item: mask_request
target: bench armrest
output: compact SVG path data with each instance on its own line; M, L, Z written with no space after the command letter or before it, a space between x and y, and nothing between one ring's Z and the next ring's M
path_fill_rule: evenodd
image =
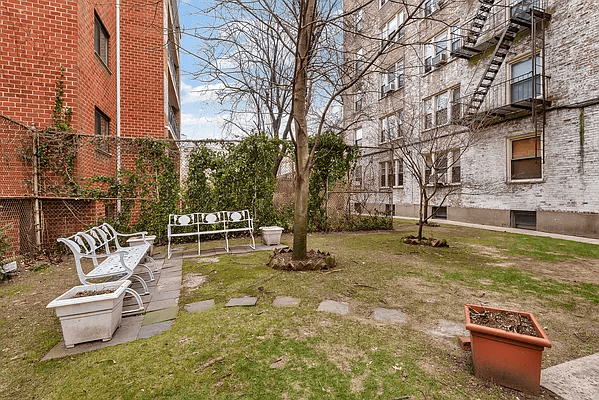
M137 236L141 235L143 239L146 235L148 235L148 233L147 231L143 231L130 234L126 234L120 233L115 231L116 235L119 236L128 237L133 236Z

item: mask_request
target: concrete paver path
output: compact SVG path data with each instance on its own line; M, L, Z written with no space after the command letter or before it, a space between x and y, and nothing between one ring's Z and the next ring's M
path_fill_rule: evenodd
M542 371L541 376L541 386L546 388L561 396L566 400L595 400L599 399L599 353L553 366Z

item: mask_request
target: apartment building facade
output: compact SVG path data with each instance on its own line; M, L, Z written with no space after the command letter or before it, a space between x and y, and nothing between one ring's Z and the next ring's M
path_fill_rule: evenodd
M77 153L71 162L78 181L97 175L116 176L117 170L133 165L134 159L118 146L116 138L150 138L178 140L180 136L179 42L180 36L177 0L162 0L146 3L124 0L113 2L97 2L89 0L24 1L18 0L4 0L0 5L0 156L0 227L7 227L14 244L12 253L27 252L31 248L20 243L54 242L57 236L71 234L114 210L98 202L79 200L56 188L51 188L52 180L59 181L60 173L47 173L48 190L43 190L35 175L43 166L33 164L31 155L39 152L52 138L47 132L57 131L53 115L68 113L70 133L80 136ZM43 144L38 135L45 135ZM62 137L57 132L56 141Z
M347 141L361 145L363 157L356 171L354 186L357 192L371 184L393 199L385 209L401 216L418 217L422 183L431 195L427 212L434 217L460 221L593 237L599 237L599 44L593 37L597 30L593 22L599 15L595 2L590 0L496 0L462 1L438 0L394 2L379 0L361 6L360 1L348 2L345 7L350 14L345 42L349 74L356 73L373 61L371 68L344 100L344 117Z

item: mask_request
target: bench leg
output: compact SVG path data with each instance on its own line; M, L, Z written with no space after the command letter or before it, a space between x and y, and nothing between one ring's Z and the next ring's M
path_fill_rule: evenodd
M255 241L252 231L250 231L250 235L252 240L252 245L251 243L250 248L252 248L254 251L256 248Z
M157 272L157 268L155 260L150 256L148 255L146 255L144 261L144 263L148 262L148 259L152 264L152 268L153 272Z
M125 315L139 312L144 310L143 303L143 302L140 295L134 290L130 288L126 288L124 292L131 294L135 299L138 304L138 309L133 310L125 311L121 314Z
M143 264L139 264L138 267L142 267L146 269L150 278L150 282L154 281L155 279L154 275L151 269L147 265Z
M224 232L226 244L225 249L228 254L229 250L228 235L226 231Z
M142 278L137 275L132 275L128 278L131 279L136 279L141 284L144 291L145 292L140 294L142 295L150 294L149 293L148 287L146 283Z
M171 251L171 242L170 237L169 235L168 242L167 259L170 259L172 254Z

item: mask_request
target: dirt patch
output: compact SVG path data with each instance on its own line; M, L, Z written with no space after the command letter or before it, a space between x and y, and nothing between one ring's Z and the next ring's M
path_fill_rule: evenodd
M201 286L207 281L207 277L203 275L199 274L191 273L187 273L184 277L182 284L183 288L195 289L199 288Z

